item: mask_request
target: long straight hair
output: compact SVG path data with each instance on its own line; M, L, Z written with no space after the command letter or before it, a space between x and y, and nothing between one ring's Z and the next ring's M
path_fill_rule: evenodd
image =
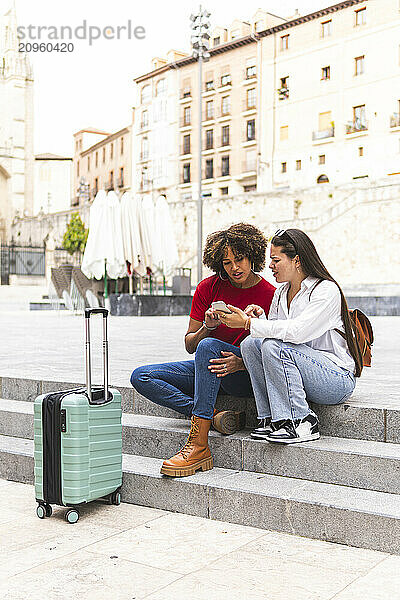
M348 308L347 302L341 288L337 282L330 274L323 263L313 243L306 233L298 229L287 229L274 236L271 241L272 246L280 247L282 252L292 259L297 255L300 261L302 269L306 276L312 276L321 280L317 284L324 280L331 281L336 284L339 290L341 298L341 315L345 331L346 342L350 353L355 362L355 376L360 377L363 366L362 356L356 341L351 319Z

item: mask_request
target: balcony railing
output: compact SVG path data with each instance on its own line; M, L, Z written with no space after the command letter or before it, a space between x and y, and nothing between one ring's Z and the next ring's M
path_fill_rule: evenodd
M219 174L219 176L223 177L228 176L230 176L230 168L228 167L224 167L226 168L221 167Z
M203 179L207 180L209 179L213 179L214 177L214 169L210 170L205 170L203 174Z
M203 116L202 117L203 121L207 121L212 120L215 118L214 115L214 110L208 111L207 110L203 112Z
M247 99L243 101L242 105L242 109L243 111L256 110L256 101L254 100L247 100Z
M282 87L277 89L279 100L284 100L289 98L289 88L287 87Z
M315 131L312 132L312 140L320 140L322 139L334 137L335 133L335 131L334 127L330 127L327 129Z
M242 161L242 173L253 172L257 171L256 170L257 163L256 159L252 160Z
M206 137L203 141L203 150L210 150L214 148L214 139L208 141Z
M368 130L368 122L366 121L362 121L359 119L355 119L354 121L348 122L346 124L346 134L349 134Z
M181 127L190 126L191 124L191 116L189 117L181 117L180 121L180 125Z
M228 107L223 108L221 107L218 113L218 116L221 117L230 116L231 114L231 109L232 108Z
M229 146L230 144L230 136L223 136L219 138L219 142L218 146L220 147Z
M400 127L400 115L399 113L395 113L390 116L390 127Z
M182 184L186 184L191 182L190 174L189 176L187 176L181 175L180 182Z
M188 145L183 145L181 149L181 155L186 155L191 153L191 149L190 144Z

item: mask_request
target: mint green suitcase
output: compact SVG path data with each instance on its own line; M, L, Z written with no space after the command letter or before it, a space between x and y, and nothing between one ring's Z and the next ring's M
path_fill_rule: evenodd
M52 515L52 504L69 507L64 516L68 522L75 523L79 518L79 506L101 498L107 499L110 503L119 505L121 501L120 488L122 484L122 424L121 395L117 390L108 388L108 370L107 309L85 309L86 351L86 388L64 391L41 395L36 398L34 405L34 458L35 496L38 503L36 514L41 518ZM90 335L90 316L97 313L103 314L103 324L104 387L92 387L91 380Z

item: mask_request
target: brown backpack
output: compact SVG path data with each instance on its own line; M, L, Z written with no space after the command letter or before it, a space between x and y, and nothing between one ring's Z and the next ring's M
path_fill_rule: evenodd
M367 367L371 367L372 346L374 341L374 338L372 326L367 316L359 309L355 309L353 310L349 310L352 326L354 332L357 345L362 358L362 364ZM343 331L336 329L337 332L345 339L346 337Z

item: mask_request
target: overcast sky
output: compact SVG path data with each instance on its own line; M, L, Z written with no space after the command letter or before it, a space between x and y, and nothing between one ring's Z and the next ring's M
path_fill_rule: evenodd
M71 0L67 3L60 3L53 0L15 0L17 10L18 26L68 26L75 28L87 20L87 26L111 27L124 26L130 20L133 28L143 26L146 33L144 39L103 39L96 41L90 46L88 41L74 39L75 50L70 53L51 52L31 53L35 82L35 153L50 152L67 156L72 156L72 136L74 132L89 126L112 132L126 126L131 121L131 109L135 101L133 78L150 70L150 62L153 56L164 56L169 49L190 51L190 35L189 18L191 11L198 11L199 3L183 0L156 1L150 0L135 3L131 0L114 0L110 2L95 0ZM246 0L208 0L203 4L211 13L211 26L220 25L228 26L234 18L250 19L258 7L283 17L293 15L297 7L301 14L306 14L327 6L335 4L336 0ZM9 6L13 0L0 0L1 8ZM43 42L49 41L43 29ZM127 34L121 30L121 36Z

